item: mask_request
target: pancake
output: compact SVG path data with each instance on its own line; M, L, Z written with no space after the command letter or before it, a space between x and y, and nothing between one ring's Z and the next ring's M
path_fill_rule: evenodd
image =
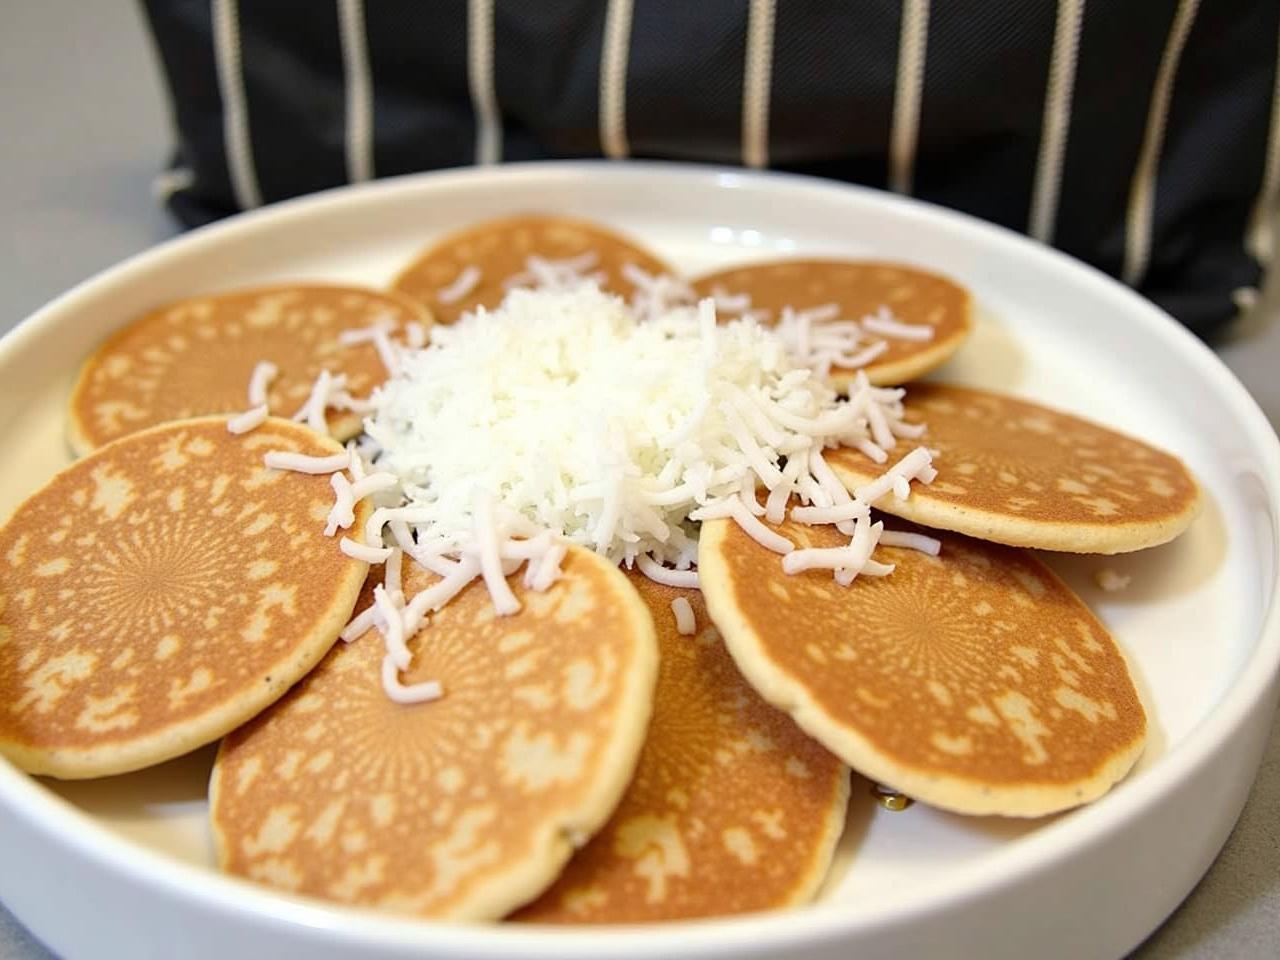
M269 409L274 416L292 417L305 402L321 370L347 375L349 393L363 399L388 376L385 367L371 343L343 346L337 335L387 321L400 331L407 322L429 323L429 315L421 306L397 295L346 286L296 285L233 291L180 301L146 313L112 335L85 363L69 400L69 442L78 455L117 438L161 422L209 414L244 412L249 406L247 391L255 366L263 360L276 364L280 371L268 394ZM344 441L361 431L361 414L331 410L327 416L331 433Z
M28 772L73 779L115 774L159 763L217 739L273 702L325 654L349 616L367 569L320 532L333 499L328 478L264 468L263 453L271 448L328 457L342 448L298 424L272 419L246 437L228 434L225 418L204 418L162 425L109 444L61 472L17 509L0 530L0 752Z
M553 887L513 919L553 923L628 923L714 916L783 907L811 900L825 875L842 827L848 798L848 772L844 765L796 727L787 716L764 702L743 679L709 619L699 591L666 587L634 572L630 578L654 617L661 653L653 717L636 772L615 814L595 838L573 857ZM670 603L677 597L688 598L700 632L695 636L678 634Z
M406 706L390 701L380 683L384 641L372 630L351 644L338 644L320 666L272 709L223 741L211 782L211 816L219 862L229 872L298 893L418 916L475 920L499 918L544 891L570 857L609 817L633 772L650 714L657 664L653 625L647 610L619 570L590 551L570 549L563 578L545 593L530 593L513 577L511 586L524 605L518 614L495 619L488 593L481 581L473 582L408 643L415 656L404 683L439 680L445 695L436 701ZM406 591L410 596L434 580L414 564L405 570Z
M1167 542L1185 530L1200 509L1200 492L1195 479L1178 459L1147 444L1088 421L1023 400L971 388L929 383L910 386L906 397L907 421L928 424L921 442L937 452L932 461L939 475L930 485L913 484L910 497L899 502L891 493L875 504L884 511L929 526L1009 545L1079 553L1112 554L1137 550ZM844 448L824 454L832 469L851 490L884 471L856 449Z
M761 322L776 322L784 306L800 311L832 303L839 305L839 319L856 321L887 307L898 321L909 324L927 324L934 330L931 340L917 341L867 334L874 339L884 339L889 348L862 369L874 385L896 385L914 379L942 364L961 346L973 327L971 299L967 290L945 277L902 264L873 262L814 259L767 262L723 270L697 279L693 285L699 296L710 296L719 290L730 295L748 294L751 299L751 309L768 311ZM857 371L833 366L830 377L838 386L848 386Z
M605 275L601 288L629 299L636 288L622 273L625 264L633 264L650 274L671 274L673 269L639 245L599 225L566 217L527 215L481 223L439 240L404 270L394 282L394 289L426 305L440 323L451 323L476 306L495 308L507 293L506 281L525 272L527 260L531 255L551 260L567 260L593 251L598 257L583 273L599 270ZM441 300L441 291L447 292L470 266L479 270L479 279L472 289L455 299Z
M903 548L878 547L874 558L897 566L887 577L860 577L847 588L835 583L830 570L784 574L779 556L758 545L730 521L712 521L702 525L698 565L707 606L738 666L755 689L861 774L917 800L959 813L1040 816L1087 802L1103 794L1128 771L1144 749L1146 718L1123 656L1104 627L1048 568L1026 552L943 533L939 557ZM789 521L777 529L799 546L833 547L849 541L831 527L808 527Z

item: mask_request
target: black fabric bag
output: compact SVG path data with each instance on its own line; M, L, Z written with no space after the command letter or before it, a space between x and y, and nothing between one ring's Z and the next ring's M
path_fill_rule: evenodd
M1257 284L1272 243L1270 228L1278 171L1276 100L1280 2L1259 0L700 0L144 0L173 98L178 142L172 167L161 179L172 211L190 226L263 203L370 177L497 161L610 156L677 159L798 171L909 193L1029 233L1130 283L1203 336L1221 326Z

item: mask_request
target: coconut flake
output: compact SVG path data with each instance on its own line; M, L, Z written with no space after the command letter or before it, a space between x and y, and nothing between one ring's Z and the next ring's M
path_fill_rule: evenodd
M867 503L872 504L893 490L898 482L908 482L913 479L919 479L923 482L930 482L937 473L931 467L931 453L927 448L918 447L903 457L881 475L870 482L855 489L855 496Z
M671 603L671 609L675 619L677 633L684 635L696 635L697 626L695 614L689 601L686 597L677 597Z
M436 299L440 304L451 305L456 303L474 291L481 281L482 277L482 272L479 267L473 264L464 268L451 283L441 288L436 291Z
M405 685L400 682L396 664L391 656L387 654L382 663L381 676L383 689L389 698L397 703L410 704L429 702L440 698L443 693L441 685L436 681L429 681L411 685Z
M700 584L697 572L692 570L676 570L659 564L650 555L639 555L636 559L636 565L642 574L655 582L669 586L681 588L700 589Z
M935 335L935 328L928 324L910 324L899 321L888 307L882 305L876 313L862 318L861 323L864 329L882 336L918 342L931 341Z
M370 564L378 564L386 560L392 553L392 549L374 547L354 541L347 537L343 537L339 542L339 547L344 554L354 559L361 560Z
M316 475L329 474L348 468L351 454L345 451L325 457L312 456L290 451L268 451L264 457L264 464L269 468Z
M932 556L939 555L941 548L941 541L936 538L917 533L902 531L890 531L886 530L880 535L879 545L898 547L916 550Z
M235 416L229 418L227 422L227 429L230 434L240 435L250 432L263 424L269 416L268 405L262 404Z
M261 361L256 364L250 378L248 389L248 402L251 407L264 406L268 404L268 393L270 385L279 374L279 368L273 363L269 361Z

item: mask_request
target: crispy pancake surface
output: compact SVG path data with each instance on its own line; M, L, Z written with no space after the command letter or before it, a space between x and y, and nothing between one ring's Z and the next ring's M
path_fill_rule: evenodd
M841 762L800 730L789 717L764 702L743 679L708 616L699 591L660 585L633 571L630 578L654 618L661 654L653 717L637 770L615 814L590 843L575 855L550 891L515 916L518 920L558 923L626 923L713 916L783 907L810 900L825 875L842 827L848 798L848 771ZM670 603L680 596L688 600L695 616L697 635L679 634Z
M652 275L673 273L670 266L634 242L602 226L590 222L555 216L526 215L481 223L438 240L398 276L393 288L430 308L440 322L451 323L476 306L497 307L510 288L507 282L526 274L528 257L534 256L553 261L564 261L594 253L595 261L581 272L587 275L598 271L601 289L629 298L635 287L624 275L623 267L630 263ZM478 280L471 289L454 299L446 295L468 268L478 270Z
M903 548L878 548L875 558L896 567L887 577L860 577L844 588L825 570L786 575L776 554L760 546L731 521L704 523L698 565L707 606L734 658L753 687L857 771L921 801L960 813L1038 816L1084 803L1104 793L1131 768L1144 747L1147 720L1123 655L1104 627L1052 572L1028 553L944 533L939 557ZM787 522L777 529L799 546L834 547L848 541L833 529Z
M907 420L928 425L921 443L936 451L933 461L939 476L929 485L915 485L906 501L889 494L876 502L878 509L922 524L1004 544L1068 552L1110 554L1136 550L1167 542L1183 532L1199 511L1201 493L1194 477L1179 459L1147 444L1087 420L1010 396L948 384L920 383L907 388ZM885 471L855 448L841 448L826 454L832 469L851 490Z
M868 337L885 341L887 349L863 368L872 384L899 384L920 376L945 362L963 343L973 327L971 296L965 288L942 276L903 264L863 261L793 259L729 268L697 279L693 286L700 297L722 292L731 296L749 294L751 311L766 311L762 322L776 322L785 306L800 311L835 303L839 308L839 319L858 321L887 307L899 322L932 327L932 338L920 341L882 336L869 332ZM830 377L838 384L848 386L857 371L833 366Z
M441 700L416 704L393 703L380 683L384 643L373 630L349 644L342 643L277 705L223 741L211 783L211 817L220 864L232 873L298 893L405 914L454 919L497 919L543 892L570 857L611 815L635 767L652 707L658 653L649 613L619 569L589 551L573 547L564 564L564 577L545 593L528 592L514 577L511 585L524 606L518 614L496 618L483 582L473 582L408 642L414 658L404 683L436 680L444 686ZM435 580L413 564L403 581L410 596Z
M410 322L429 323L429 314L419 305L398 295L355 287L305 284L225 292L180 301L146 313L115 333L86 361L69 401L69 441L79 456L111 440L162 422L205 415L242 412L249 407L247 391L255 366L264 360L275 364L280 372L267 394L271 415L291 418L304 404L321 370L348 377L347 391L363 400L388 374L373 344L341 345L339 334L384 323L395 336ZM360 431L361 415L332 409L327 417L332 434L345 440Z
M272 703L323 656L350 615L368 566L345 555L321 530L332 499L328 478L263 467L266 450L288 450L319 457L341 452L339 445L295 423L273 419L244 437L228 434L224 417L169 423L119 440L74 463L21 505L0 530L0 751L27 771L74 779L118 773L158 763L216 739Z

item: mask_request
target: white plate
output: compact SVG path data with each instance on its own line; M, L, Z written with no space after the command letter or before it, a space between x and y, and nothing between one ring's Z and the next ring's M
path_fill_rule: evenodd
M36 782L0 761L0 898L52 948L65 955L113 953L224 957L239 952L320 959L361 951L375 957L633 957L694 956L885 957L930 951L993 957L1119 955L1140 941L1171 911L1206 869L1239 813L1260 757L1275 700L1280 631L1275 602L1280 520L1280 448L1266 420L1238 382L1208 350L1156 308L1096 272L1017 236L966 217L882 194L803 178L662 165L537 164L417 176L335 191L236 218L163 245L81 285L0 340L0 443L10 467L0 477L0 516L69 460L63 441L63 403L80 360L108 331L159 302L207 291L278 280L317 279L383 284L433 235L486 217L536 209L591 217L623 229L690 271L779 254L830 254L897 259L944 271L974 290L984 312L974 338L943 372L947 378L1014 392L1101 420L1180 454L1201 478L1208 508L1176 543L1128 557L1051 559L1120 638L1154 714L1152 744L1135 774L1092 807L1036 823L966 819L915 806L900 814L880 809L858 788L834 877L814 907L771 915L620 931L450 925L408 921L296 899L221 876L211 870L204 821L209 749L140 774L83 783ZM1091 575L1104 564L1134 577L1124 593L1102 594Z

